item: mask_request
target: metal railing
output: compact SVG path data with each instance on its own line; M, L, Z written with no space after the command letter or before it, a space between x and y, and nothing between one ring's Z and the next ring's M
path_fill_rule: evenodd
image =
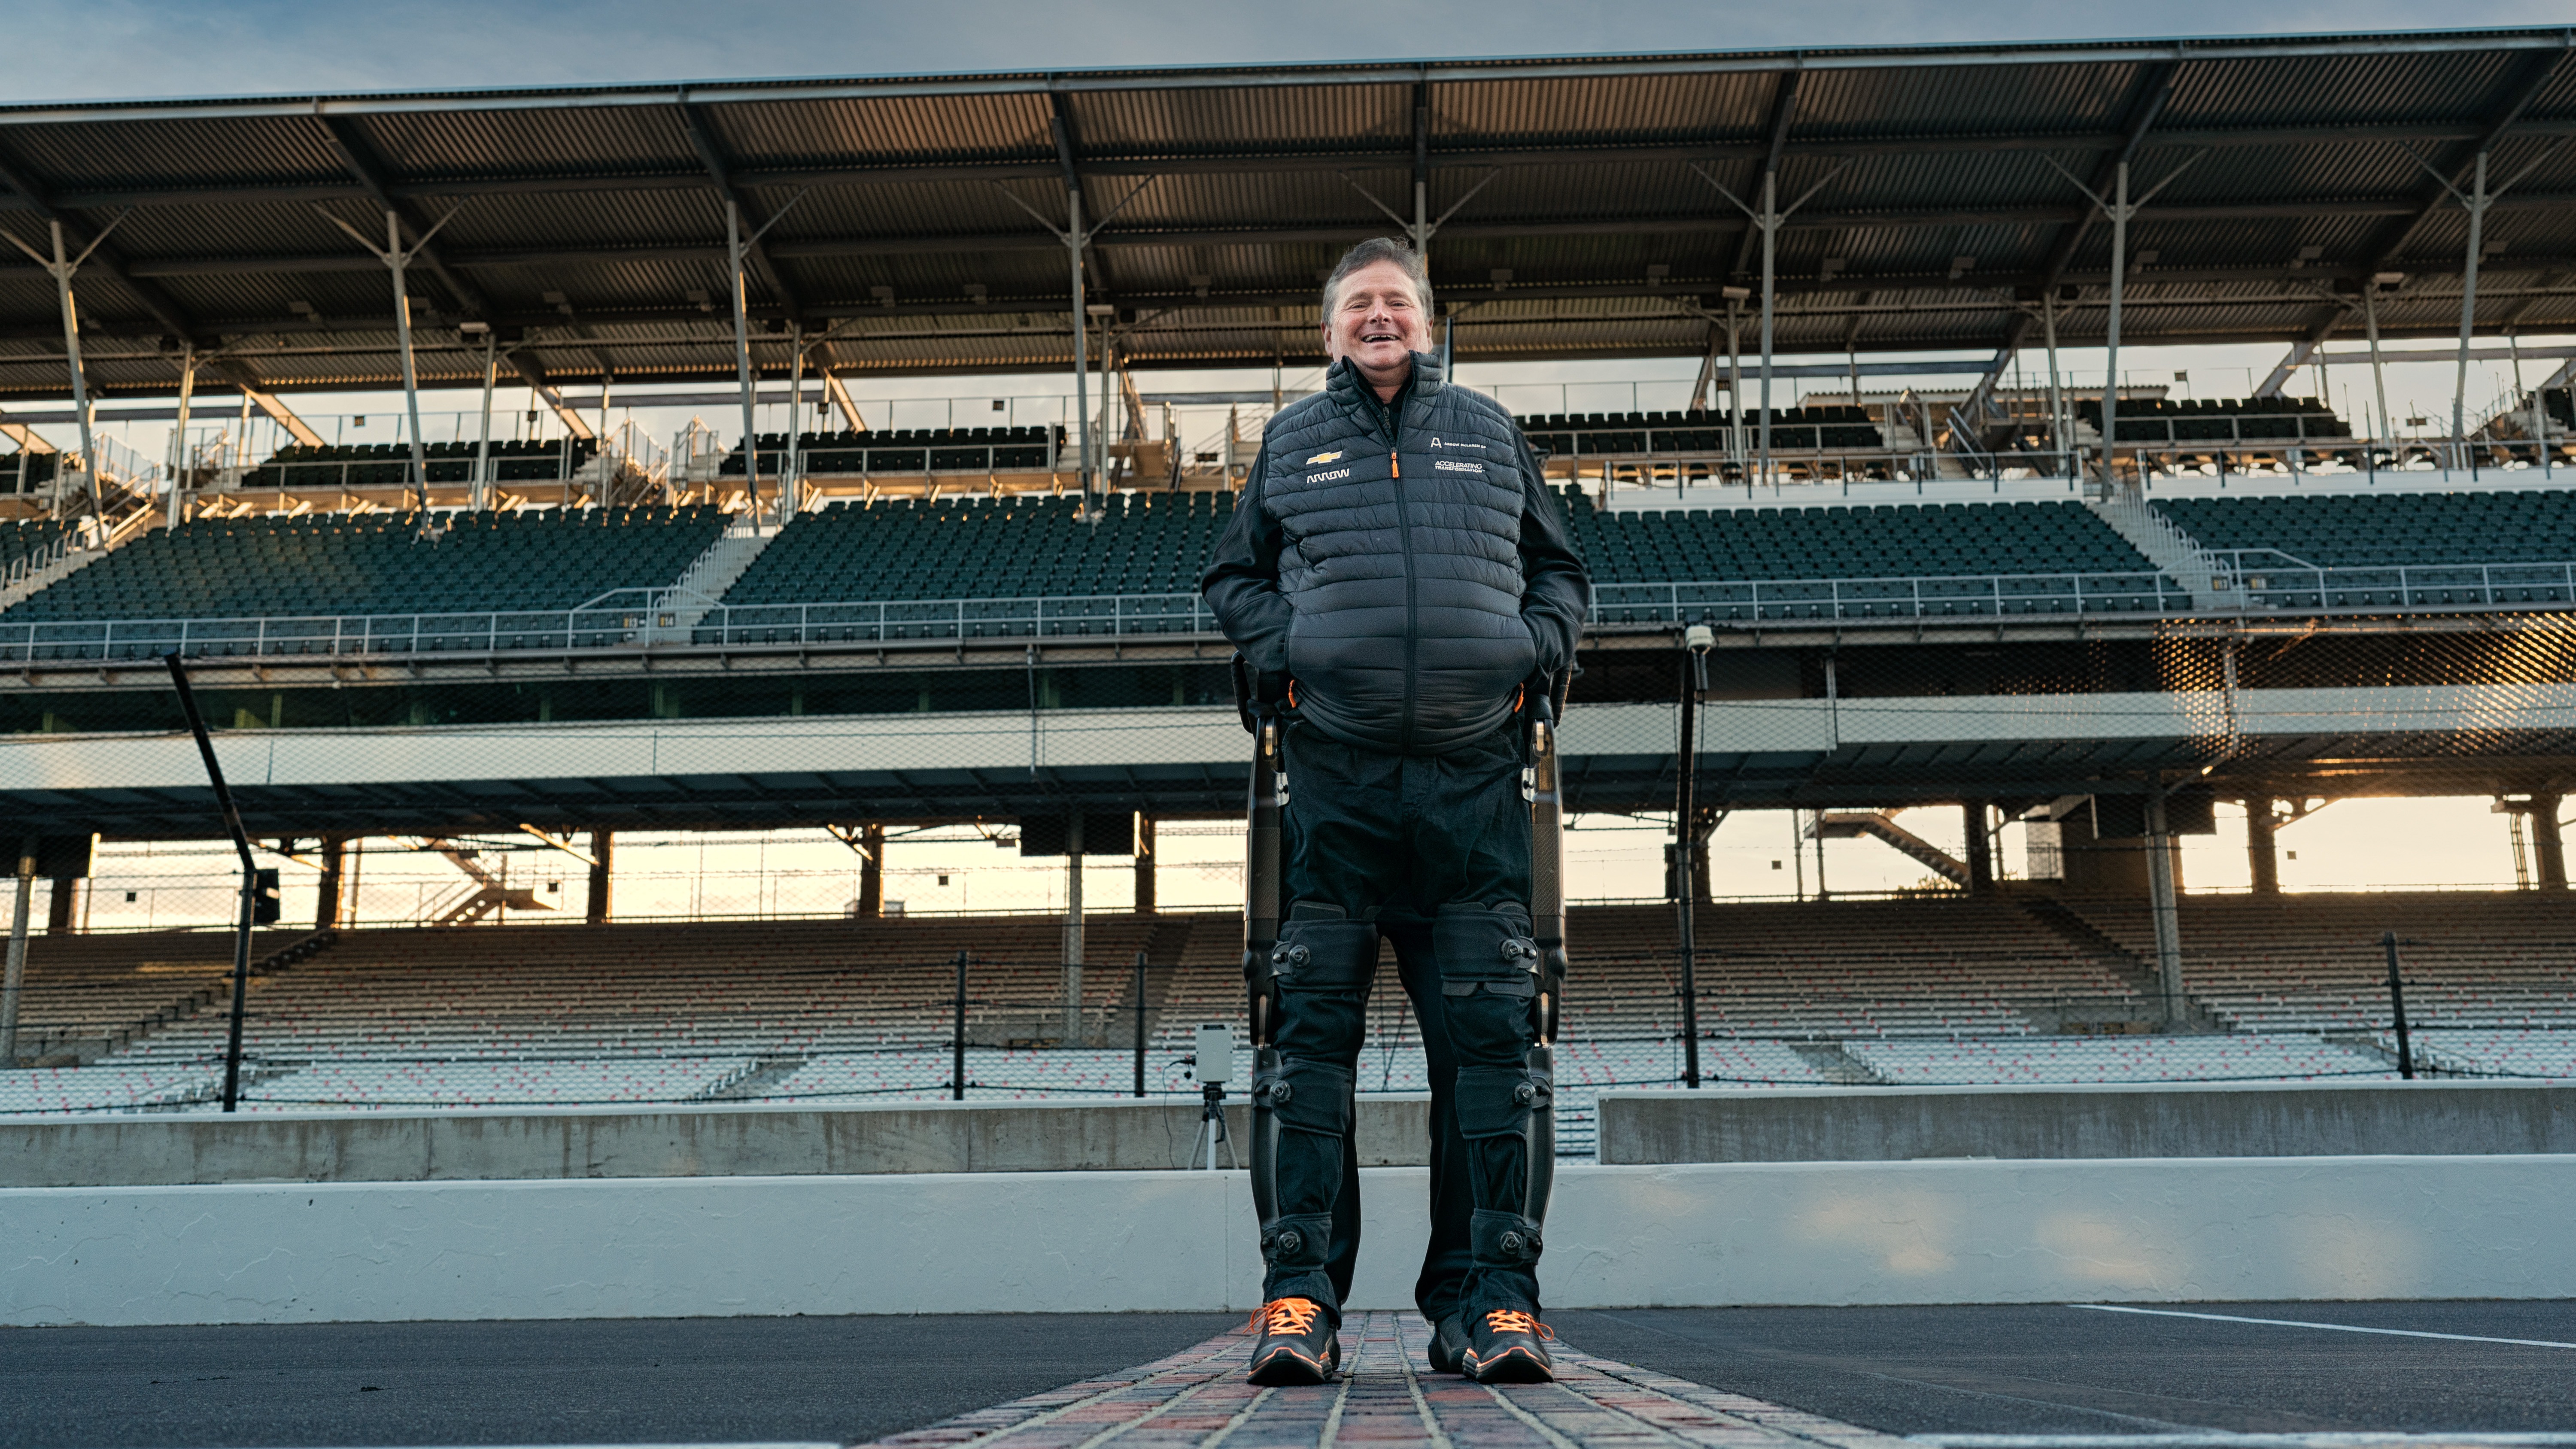
M2320 566L2273 549L2212 550L2214 591L2239 591L2241 605L2259 608L2331 612L2390 608L2486 608L2561 605L2576 601L2576 562L2495 563L2368 566Z
M2052 573L1727 582L1596 584L1592 623L1598 626L1821 620L1932 619L1966 617L2188 613L2195 607L2191 592L2173 578L2150 571L2114 573Z
M75 541L71 529L59 531L24 554L8 561L4 569L0 569L0 589L14 587L25 582L39 572L56 564L68 553Z
M573 608L200 619L0 621L0 662L152 658L175 651L187 657L324 657L614 649L664 646L749 647L1095 638L1125 640L1216 634L1219 623L1200 594L1177 593L723 605L682 587L615 590ZM2192 589L2164 572L2128 571L1597 584L1591 624L1607 628L1778 622L2190 614L2198 610ZM2222 607L2321 612L2546 607L2576 603L2576 562L2324 567L2272 550L2213 550L2210 588ZM8 567L7 580L20 579L62 552L61 541Z

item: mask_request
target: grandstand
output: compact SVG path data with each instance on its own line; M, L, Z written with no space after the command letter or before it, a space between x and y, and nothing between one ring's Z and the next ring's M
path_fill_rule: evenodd
M248 1000L246 1110L481 1108L688 1102L850 1103L947 1098L958 1008L956 955L966 953L967 1095L975 1100L1128 1094L1137 1048L1134 955L1145 954L1144 1054L1149 1092L1188 1091L1179 1062L1198 1023L1240 1018L1239 925L1231 914L1095 916L1078 1023L1065 1025L1056 923L1027 917L353 930L263 936ZM2576 948L2565 900L2541 894L2373 896L2363 911L2342 898L2187 898L2185 979L2196 1032L2159 1034L2152 934L2135 902L2017 891L1984 896L1702 906L1696 976L1704 1080L1715 1086L2387 1079L2397 1071L2377 929L2405 938L2418 1070L2463 1075L2565 1077L2576 1066ZM22 1032L42 1070L10 1081L7 1111L156 1110L203 1103L222 1074L227 937L210 931L36 938ZM1577 907L1569 924L1584 947L1570 988L1560 1068L1564 1149L1588 1152L1596 1093L1679 1078L1679 952L1668 907ZM1372 1007L1363 1091L1421 1091L1424 1058L1388 957ZM2098 933L2065 929L2053 901Z
M618 831L827 827L855 846L892 823L1218 818L1240 810L1244 748L1197 574L1232 510L1252 434L1154 468L1152 368L1276 367L1311 334L1316 272L1384 220L1353 193L1419 186L1451 363L1674 356L1699 363L1684 406L1521 415L1600 587L1563 736L1575 809L1660 817L1690 771L1701 834L1724 812L1964 807L1977 822L1961 859L1909 850L1940 882L1887 900L1700 903L1690 963L1703 1078L1731 1086L2376 1078L2399 1069L2376 934L2408 940L2417 1065L2435 1072L2565 1075L2575 995L2557 821L2572 740L2562 644L2576 592L2576 506L2550 473L2576 423L2562 366L2456 439L2399 439L2312 396L2329 344L2459 336L2447 283L2467 247L2439 181L2488 150L2539 196L2576 187L2558 31L2408 41L2389 94L2449 98L2355 117L2333 38L2229 52L1853 52L1829 69L1711 57L1274 70L755 86L331 99L327 148L249 102L54 108L12 119L73 247L134 211L81 277L83 334L122 349L84 382L112 408L254 410L291 443L153 466L89 441L89 470L15 420L0 471L1 800L40 841L203 839L212 829L201 763L174 728L162 653L192 656L253 835L310 862L314 839L516 831L592 854L594 922L340 928L261 936L249 998L249 1108L867 1101L947 1094L965 952L967 1089L979 1097L1123 1093L1139 1046L1162 1093L1196 1023L1238 1016L1237 927L1225 916L1091 913L1071 1017L1061 919L887 917L881 880L848 921L622 922L609 904ZM34 950L6 1111L178 1110L204 1101L222 1057L220 933L85 934L58 886ZM2532 891L2332 901L2177 890L2147 863L2223 798L2256 807L2373 792L2496 797L2533 853ZM1593 1093L1683 1074L1679 870L1658 903L1582 906L1563 1064L1568 1147L1582 1150ZM401 444L332 442L294 411L305 392L395 388L408 362L429 387L527 386L530 436ZM998 426L870 427L849 378L1086 370L1108 427L1020 410ZM2261 341L2284 361L2234 399L2115 387L2108 438L2098 379L2032 378L2049 351L2108 340L2117 275L2122 345ZM2576 328L2564 208L2518 206L2481 270L2475 330ZM607 429L609 398L741 377L747 409L794 385L785 431L654 441ZM392 218L423 245L408 359L377 282L309 249L315 204ZM2119 254L2050 158L2171 181ZM1744 223L1705 182L1751 195L1767 171L1803 208L1759 294ZM1391 982L1371 1006L1370 1091L1424 1082L1419 1039ZM1989 828L2014 818L2065 842L2058 875L1999 881ZM38 348L0 358L0 392L47 407L65 392L60 359ZM1709 693L1680 745L1681 629L1712 629ZM1102 225L1069 293L1055 210L1069 185ZM108 125L158 160L138 179L88 144ZM0 305L27 336L60 324L33 290ZM741 327L706 300L710 266L742 283ZM764 242L732 251L707 220L731 207ZM1677 104L1703 119L1688 145L1656 138ZM2291 240L2284 211L2351 222ZM1280 388L1204 404L1264 413ZM1779 356L1742 355L1760 320Z

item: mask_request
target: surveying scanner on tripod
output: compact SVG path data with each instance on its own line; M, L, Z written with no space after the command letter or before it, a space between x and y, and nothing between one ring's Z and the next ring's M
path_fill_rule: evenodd
M1521 1213L1534 1234L1548 1207L1555 1155L1551 1098L1542 1085L1553 1081L1552 1053L1567 966L1562 860L1562 799L1557 754L1557 726L1570 684L1571 668L1560 678L1532 678L1521 690L1518 712L1523 750L1522 791L1532 822L1531 923L1535 958L1526 967L1537 978L1529 997L1535 1038L1526 1063L1538 1086L1524 1087L1529 1107L1527 1189ZM1284 887L1282 816L1291 791L1283 751L1294 713L1294 688L1286 685L1278 698L1266 698L1246 660L1238 653L1232 663L1239 716L1255 743L1247 796L1248 837L1243 968L1246 980L1254 1080L1275 1080L1282 1068L1276 1044L1281 967L1288 966L1280 940ZM1251 1188L1266 1238L1279 1219L1277 1156L1280 1127L1271 1100L1256 1090L1252 1101ZM1508 1251L1536 1256L1537 1242L1504 1244Z

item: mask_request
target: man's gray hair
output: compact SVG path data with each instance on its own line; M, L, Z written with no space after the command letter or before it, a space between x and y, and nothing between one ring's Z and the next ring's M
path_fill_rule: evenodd
M1379 262L1391 262L1401 269L1412 282L1422 311L1427 318L1433 313L1432 293L1426 267L1420 254L1403 241L1381 236L1363 240L1349 250L1328 276L1323 289L1323 309L1327 320L1337 311L1339 286L1353 273Z

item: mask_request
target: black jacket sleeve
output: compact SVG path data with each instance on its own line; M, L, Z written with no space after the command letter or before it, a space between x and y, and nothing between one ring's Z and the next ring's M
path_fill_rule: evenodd
M1519 546L1525 582L1521 612L1538 646L1538 671L1554 677L1571 664L1592 599L1588 570L1571 543L1560 502L1549 489L1539 462L1523 437L1518 448L1525 489Z
M1200 580L1202 592L1225 634L1273 689L1283 682L1288 671L1287 644L1293 610L1280 588L1278 564L1283 532L1266 507L1266 477L1270 456L1265 445L1253 462L1229 525L1216 543Z

